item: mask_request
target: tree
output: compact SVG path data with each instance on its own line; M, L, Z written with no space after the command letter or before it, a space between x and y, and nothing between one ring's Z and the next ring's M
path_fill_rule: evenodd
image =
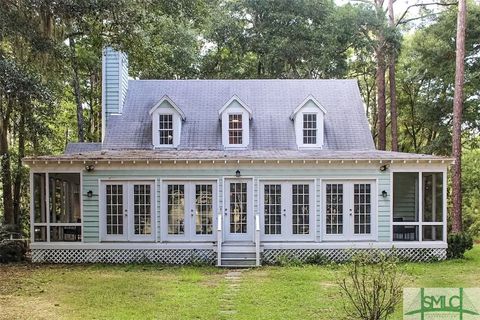
M397 117L397 109L396 86L396 81L395 77L396 75L395 69L396 59L396 54L395 45L390 45L389 59L388 63L389 75L389 87L390 101L391 139L391 147L392 151L398 151L398 140ZM393 4L393 0L388 0L388 14L389 26L393 31L395 28L395 24Z
M453 167L452 181L453 213L453 219L452 232L457 233L462 232L462 199L461 176L461 165L462 145L461 141L462 129L462 117L463 101L464 79L465 40L466 26L466 0L459 0L458 5L457 30L456 43L455 83L453 109L453 121L452 144L452 154L455 159Z

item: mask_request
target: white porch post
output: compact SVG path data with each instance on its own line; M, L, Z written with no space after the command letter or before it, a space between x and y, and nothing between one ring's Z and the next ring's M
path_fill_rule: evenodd
M217 215L217 266L219 266L221 265L221 261L222 241L222 213L220 210Z

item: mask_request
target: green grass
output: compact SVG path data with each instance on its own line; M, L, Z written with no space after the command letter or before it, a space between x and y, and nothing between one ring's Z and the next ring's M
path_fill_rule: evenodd
M109 266L105 265L73 266L46 266L11 265L0 267L0 319L233 319L327 319L338 318L344 313L336 281L342 277L342 268L336 265L293 267L265 267L243 271L238 291L228 296L230 288L225 277L227 270L204 267L165 267L150 265ZM407 277L406 287L480 287L480 246L477 245L463 260L429 263L408 263L400 265ZM237 313L223 313L219 311L227 304L225 299L230 302L228 309ZM401 305L393 318L401 320Z

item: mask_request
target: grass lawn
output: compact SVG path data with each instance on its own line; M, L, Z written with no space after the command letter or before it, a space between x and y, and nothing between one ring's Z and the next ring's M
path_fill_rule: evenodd
M336 281L343 276L340 266L266 267L242 271L237 289L233 293L226 276L228 270L204 267L164 267L152 265L120 265L116 266L102 265L74 266L46 265L0 265L0 319L283 319L334 319L343 314ZM401 265L407 275L407 287L480 287L480 246L477 245L464 260L433 263L409 263ZM401 305L393 318L401 319Z

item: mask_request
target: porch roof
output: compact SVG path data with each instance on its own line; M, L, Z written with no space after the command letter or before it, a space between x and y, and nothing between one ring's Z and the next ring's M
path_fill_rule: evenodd
M58 155L54 156L40 156L24 158L24 163L29 164L37 162L89 162L93 161L97 162L140 161L188 161L192 160L197 161L246 161L328 161L333 161L337 160L346 161L411 161L453 163L454 159L449 157L421 154L407 153L387 151L371 150L342 151L334 150L253 150L231 151L207 150L105 150L101 151L91 151Z

